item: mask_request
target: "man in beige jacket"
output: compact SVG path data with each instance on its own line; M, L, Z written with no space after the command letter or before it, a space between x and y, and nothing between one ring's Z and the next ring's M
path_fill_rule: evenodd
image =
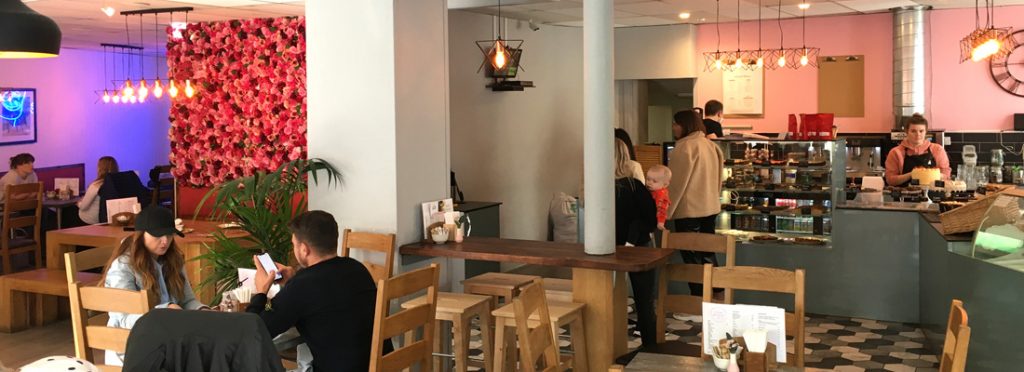
M721 210L720 200L724 159L721 149L705 136L705 128L699 115L693 109L675 113L673 127L673 133L677 140L675 147L669 154L669 167L673 173L669 189L670 205L668 215L673 222L675 232L690 232L715 233L716 219ZM685 262L693 264L713 263L717 266L715 255L711 253L687 251L680 251ZM702 288L700 284L690 283L691 295L702 295Z

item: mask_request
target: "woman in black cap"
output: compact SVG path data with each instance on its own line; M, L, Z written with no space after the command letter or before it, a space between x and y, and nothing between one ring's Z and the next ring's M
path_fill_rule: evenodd
M208 308L196 298L184 271L184 255L174 241L174 235L185 236L176 228L172 212L165 208L153 206L144 209L136 218L134 235L125 239L115 253L106 268L103 281L105 287L125 289L134 291L147 290L151 303L157 304L154 308L162 308L194 310ZM136 314L110 313L107 326L130 329L141 315ZM107 364L121 360L121 355L107 351Z

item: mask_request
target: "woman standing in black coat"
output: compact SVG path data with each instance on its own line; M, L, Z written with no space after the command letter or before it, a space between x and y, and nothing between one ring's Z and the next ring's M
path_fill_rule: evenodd
M616 213L616 245L639 246L649 246L652 232L657 228L656 204L653 198L643 182L632 177L628 171L629 150L623 141L616 139L616 149L615 153L616 167L615 203ZM637 326L644 346L654 346L656 342L656 325L654 296L656 288L656 274L655 270L629 273L637 315Z

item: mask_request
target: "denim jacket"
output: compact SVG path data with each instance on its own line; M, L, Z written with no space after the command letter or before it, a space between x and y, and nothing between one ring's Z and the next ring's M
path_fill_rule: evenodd
M104 287L139 291L143 289L143 278L131 268L129 255L122 255L112 262L107 272L104 283ZM181 274L184 276L184 294L182 299L174 298L169 294L162 271L162 266L159 262L155 262L156 276L159 291L158 295L159 303L154 308L166 308L169 304L174 303L186 310L195 310L205 306L195 296L187 277L183 270ZM131 329L135 323L142 315L138 314L113 313L109 314L107 326L120 328ZM107 351L107 364L116 365L122 355ZM117 358L116 362L112 357Z

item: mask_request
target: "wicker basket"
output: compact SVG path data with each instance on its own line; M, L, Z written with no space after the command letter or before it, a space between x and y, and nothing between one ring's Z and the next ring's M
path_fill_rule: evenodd
M1002 192L991 192L981 198L966 204L963 207L957 208L939 215L942 225L944 234L953 234L971 232L977 230L986 214L991 206Z

